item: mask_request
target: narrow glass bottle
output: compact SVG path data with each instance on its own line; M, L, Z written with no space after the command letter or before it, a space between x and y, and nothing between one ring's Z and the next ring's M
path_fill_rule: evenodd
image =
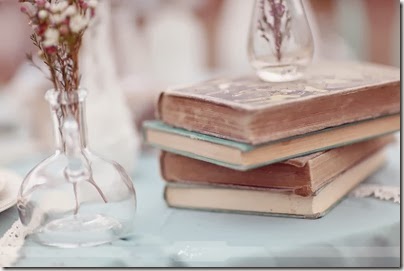
M122 166L115 162L104 159L96 155L88 148L85 113L86 90L81 89L76 91L69 92L47 91L46 98L50 105L53 122L56 147L54 154L37 165L25 178L20 189L17 206L22 223L28 227L32 232L31 236L38 242L48 245L62 247L91 246L109 242L129 234L133 227L134 218L136 207L136 196L132 181Z
M250 27L250 31L248 41L248 52L250 63L255 70L257 74L262 80L272 82L279 82L292 81L301 78L307 65L311 62L314 50L312 35L310 27L301 0L256 0Z

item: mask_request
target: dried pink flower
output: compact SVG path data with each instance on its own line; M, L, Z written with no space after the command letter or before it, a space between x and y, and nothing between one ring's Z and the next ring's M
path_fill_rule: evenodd
M42 20L46 19L48 16L48 12L45 10L40 10L38 13L38 18Z
M53 46L45 48L44 53L49 54L47 55L52 55L57 53L57 48L56 46Z
M30 20L30 25L33 27L34 33L31 37L34 44L39 50L38 54L48 67L55 90L70 91L78 89L80 80L79 71L78 56L82 40L82 37L90 22L90 19L94 17L98 0L66 0L62 1L48 0L18 0L23 3L20 10L27 15ZM32 56L28 59L32 60Z
M35 2L38 7L45 7L46 1L44 0L36 0L36 2Z
M20 9L21 12L26 14L29 15L27 7L23 6L21 6Z
M65 24L64 24L60 26L59 29L60 35L64 36L68 34L69 32L69 27Z

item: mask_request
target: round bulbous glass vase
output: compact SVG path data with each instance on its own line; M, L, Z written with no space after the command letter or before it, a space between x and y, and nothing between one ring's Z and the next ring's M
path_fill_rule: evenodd
M68 247L91 246L107 243L130 234L132 230L136 208L136 193L131 179L126 172L124 168L117 163L100 157L92 152L87 145L85 110L86 91L82 89L70 92L49 90L45 96L50 105L53 122L56 145L55 153L40 163L28 173L23 182L19 192L17 206L21 222L32 232L30 236L36 241L46 245L61 247Z
M313 57L314 49L312 34L303 5L301 0L256 0L252 16L248 40L248 53L250 64L255 70L259 78L268 82L285 82L297 80L303 77L305 69L310 63Z

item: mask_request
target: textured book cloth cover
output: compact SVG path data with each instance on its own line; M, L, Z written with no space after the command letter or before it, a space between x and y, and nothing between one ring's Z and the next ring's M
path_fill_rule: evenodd
M279 83L272 83L264 82L253 76L248 76L233 78L221 78L192 85L167 90L161 94L158 105L158 116L162 121L174 126L252 144L260 144L267 141L279 139L342 124L399 112L400 73L398 68L367 63L347 62L321 62L310 66L304 78L295 82ZM172 98L177 99L171 103L167 102ZM237 115L236 119L229 119L233 115ZM209 104L217 107L208 108ZM298 118L303 118L299 123Z
M181 150L169 147L169 144L163 145L159 145L148 141L147 132L149 130L153 130L160 131L165 133L177 135L197 141L203 141L236 149L243 153L247 153L262 147L284 142L298 138L325 132L326 131L334 131L343 127L347 127L368 122L367 120L355 123L351 123L314 132L309 134L296 136L282 140L279 140L258 145L253 145L241 142L234 141L196 132L189 131L181 128L176 128L159 121L147 121L143 122L143 136L146 142L154 146L163 150L196 159L222 166L237 170L247 170L283 161L285 160L307 155L331 149L372 139L375 136L367 137L363 137L359 140L350 140L349 142L345 142L341 144L331 145L321 148L312 148L311 150L304 153L300 153L286 157L282 157L278 159L268 160L262 163L247 166L239 164L233 164L217 159L199 155L194 152L183 151ZM389 135L391 132L382 133L377 136ZM382 117L378 119L384 119Z
M240 187L256 187L289 190L298 195L305 196L310 196L321 187L331 181L334 177L380 150L388 144L395 141L395 137L391 135L367 141L329 150L295 158L281 162L246 171L239 171L216 165L210 163L163 151L160 156L160 171L162 176L165 181L174 183L220 185L228 185Z
M339 175L329 183L317 190L313 196L309 197L303 197L287 191L272 189L265 189L253 187L242 189L229 186L201 185L174 183L170 183L166 185L164 195L165 200L169 207L190 209L206 211L221 211L254 214L285 216L308 218L320 218L332 208L355 187L364 180L379 169L385 164L385 158L383 151L379 151Z
M236 78L220 78L196 84L166 90L164 93L204 100L246 110L257 110L268 107L277 106L288 103L292 103L297 100L309 99L317 96L348 92L377 85L386 85L392 83L397 83L400 79L399 69L392 67L367 63L345 62L323 62L310 66L303 80L284 83L270 83L262 81L253 75Z

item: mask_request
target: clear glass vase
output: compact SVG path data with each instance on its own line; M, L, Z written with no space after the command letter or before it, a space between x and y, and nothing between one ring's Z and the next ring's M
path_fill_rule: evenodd
M17 206L22 223L32 230L31 236L38 242L48 245L62 247L91 246L109 242L127 235L132 231L136 206L136 195L132 181L122 166L115 162L104 159L93 153L87 146L85 111L85 101L87 92L83 89L72 92L60 92L52 90L47 92L46 98L50 105L53 122L56 145L55 153L43 161L30 171L24 180L20 189Z
M256 0L250 27L250 31L248 41L248 52L250 63L255 70L257 74L262 80L270 82L281 82L297 80L302 77L305 69L312 60L314 50L312 34L301 0Z

